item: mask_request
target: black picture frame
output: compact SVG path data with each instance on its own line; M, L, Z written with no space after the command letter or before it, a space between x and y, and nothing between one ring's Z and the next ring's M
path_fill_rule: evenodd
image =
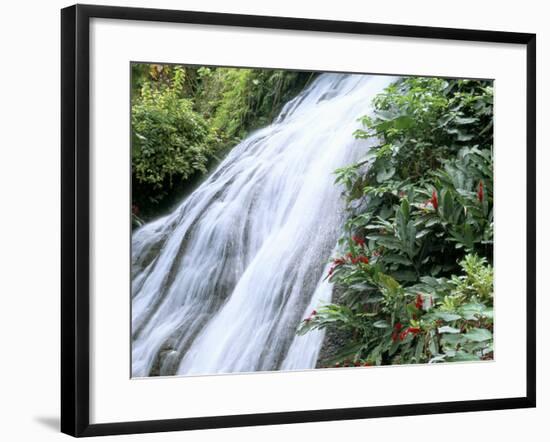
M339 420L536 407L536 397L536 175L536 34L480 30L458 29L263 16L87 5L75 5L61 10L61 370L61 431L75 437L245 426L266 425ZM94 424L90 424L89 414L90 306L90 221L90 136L89 86L90 74L89 26L91 18L98 18L244 27L419 38L458 40L469 42L489 42L525 45L527 54L526 72L527 78L527 192L526 196L527 208L527 277L525 282L527 296L526 395L522 397L353 408L269 413Z

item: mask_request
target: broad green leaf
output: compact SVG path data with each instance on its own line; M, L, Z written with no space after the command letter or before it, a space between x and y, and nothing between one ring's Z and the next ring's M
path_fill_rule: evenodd
M385 182L386 181L390 179L395 173L395 168L393 167L388 167L390 168L380 170L377 174L376 178L379 183Z
M467 339L472 340L470 341L480 342L492 339L492 334L489 330L482 328L475 328L473 329L472 329L464 335Z
M465 341L465 340L464 336L458 333L454 334L447 333L442 336L442 342L444 345L447 344L454 346L455 346Z
M461 317L460 315L451 313L443 312L438 311L434 313L434 316L443 320L447 322L454 321L460 319Z
M479 120L478 118L474 117L466 118L460 117L456 117L454 120L454 122L460 125L464 125L473 123Z
M391 291L395 291L401 288L400 284L393 278L391 276L381 273L378 276L380 282L382 286L390 290Z
M419 339L415 350L415 358L417 363L419 363L421 360L424 348L424 339Z
M410 208L408 200L405 198L403 198L401 205L401 210L403 214L404 219L408 221L409 220L410 212Z
M463 362L470 361L478 361L479 357L473 354L470 354L459 350L456 353L452 358L447 358L448 361L453 362L460 362L465 361Z
M400 130L407 129L414 125L415 121L410 117L405 115L403 115L393 120L394 126L395 129Z
M412 263L409 258L400 255L394 254L388 254L383 257L384 261L389 263L393 263L405 265L411 265Z
M399 271L392 272L392 276L396 279L402 281L409 281L413 282L417 280L417 275L415 271L411 270L397 270Z
M438 333L442 334L445 333L455 334L460 333L460 329L448 326L438 327Z

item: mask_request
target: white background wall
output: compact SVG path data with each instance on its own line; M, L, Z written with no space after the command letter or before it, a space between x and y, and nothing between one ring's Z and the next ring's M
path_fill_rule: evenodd
M58 433L59 399L59 40L59 9L70 4L59 0L44 2L29 0L3 4L0 19L0 233L0 439L8 441L54 441L68 437ZM550 330L545 321L545 276L548 257L543 255L549 240L543 227L549 211L550 179L542 177L550 156L543 151L550 101L550 89L542 82L550 38L550 16L542 0L498 1L465 0L449 2L424 0L362 1L299 2L295 0L261 2L250 0L205 0L117 1L101 0L102 4L229 12L436 26L476 28L537 33L538 37L538 296L538 408L534 409L280 426L132 436L107 437L101 440L170 441L175 440L202 441L232 440L247 441L313 440L317 442L338 440L385 441L435 438L447 441L468 441L546 440L550 434L549 383L545 382L544 370L548 365L548 341ZM510 259L514 257L514 238L510 238Z

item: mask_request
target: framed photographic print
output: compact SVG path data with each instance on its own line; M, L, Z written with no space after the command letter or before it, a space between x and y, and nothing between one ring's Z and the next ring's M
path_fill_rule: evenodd
M535 407L535 34L165 10L77 5L62 10L62 431L75 437L531 407Z

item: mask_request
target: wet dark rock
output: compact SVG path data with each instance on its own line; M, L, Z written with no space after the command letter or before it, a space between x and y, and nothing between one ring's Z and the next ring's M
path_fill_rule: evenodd
M329 361L335 357L349 341L351 338L351 332L340 330L335 327L328 327L325 332L325 337L321 348L319 354L316 366L316 368L320 368L329 366ZM334 289L333 294L332 303L337 304L341 297L341 291Z

